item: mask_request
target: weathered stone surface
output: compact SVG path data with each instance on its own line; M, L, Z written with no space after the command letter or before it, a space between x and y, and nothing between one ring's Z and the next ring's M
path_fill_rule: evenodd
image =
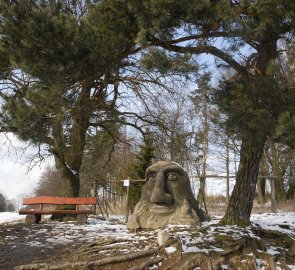
M127 225L127 228L132 229L155 229L163 227L169 224L174 225L199 225L203 221L209 220L209 218L206 214L200 207L192 192L188 175L181 166L176 163L168 161L160 161L149 167L146 171L146 182L142 190L142 195L140 200L136 206L133 214Z

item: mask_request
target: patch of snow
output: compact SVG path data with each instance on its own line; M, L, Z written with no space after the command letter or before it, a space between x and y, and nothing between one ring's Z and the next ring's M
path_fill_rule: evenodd
M150 265L149 270L154 270L158 269L158 265L155 264L151 266ZM161 266L161 262L160 261L159 266Z
M267 253L273 256L275 255L279 255L280 253L281 252L277 251L277 248L273 246L271 246L267 248Z
M199 252L204 253L208 255L210 251L209 249L205 248L200 248L196 246L189 247L187 246L183 246L183 251L184 253L195 252Z
M178 250L174 247L166 247L165 249L166 253L174 253Z
M253 214L251 217L251 221L254 225L270 230L274 230L291 235L291 236L295 237L295 212L281 212L277 213L273 213Z
M264 264L262 260L257 258L256 261L257 268L260 270L264 270Z
M43 222L47 225L40 228L38 224L23 228L27 236L24 244L28 246L47 248L52 248L58 245L69 245L73 246L79 243L89 243L105 241L112 239L120 241L108 244L118 247L119 252L127 252L140 250L152 247L146 241L152 242L156 245L157 234L159 230L149 231L144 231L135 233L128 231L124 222L124 216L113 216L107 219L93 216L88 219L89 224L83 225L79 225L74 222ZM192 233L188 226L167 226L164 230L174 237L179 237L182 243L183 252L202 252L206 254L213 252L222 252L223 250L217 246L213 246L216 235L225 235L229 234L237 241L245 236L252 238L258 238L249 227L241 229L239 226L218 226L218 220L211 221L202 223L202 227L207 228L206 233L199 232L197 233ZM251 222L257 226L270 230L280 230L294 238L295 234L295 213L270 213L251 215ZM23 220L25 216L20 216L16 213L0 213L0 223L13 222ZM5 237L11 249L15 248L14 240L18 236L10 235ZM272 255L279 254L278 249L274 246L269 246L266 251ZM265 266L262 260L256 259L258 269L263 270ZM165 252L172 253L176 251L176 247L167 247ZM295 265L290 265L289 268L295 270ZM204 242L213 244L207 246L203 245ZM228 266L224 265L222 269L226 270ZM103 253L107 255L106 249Z
M19 222L24 220L25 218L25 216L23 215L19 215L18 213L14 212L0 212L0 224L2 223L15 222Z
M30 242L30 246L41 247L46 246L40 242L35 241L31 241L33 242Z

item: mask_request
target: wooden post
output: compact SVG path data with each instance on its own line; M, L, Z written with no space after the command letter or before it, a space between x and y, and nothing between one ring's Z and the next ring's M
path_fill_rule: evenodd
M125 216L125 221L127 224L129 215L130 196L130 180L125 180L124 182L124 186L128 187L127 188L126 201Z
M97 183L95 180L94 185L92 190L91 188L91 197L96 197L97 199ZM96 208L97 202L94 206L94 210L96 211Z
M275 196L275 180L274 178L270 178L271 184L271 211L275 213L277 212L277 204Z

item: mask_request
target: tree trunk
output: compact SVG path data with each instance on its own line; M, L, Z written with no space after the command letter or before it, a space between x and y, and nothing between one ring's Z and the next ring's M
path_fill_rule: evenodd
M269 173L269 168L267 154L267 149L264 149L264 153L261 159L260 164L260 175L265 177L258 179L257 187L258 199L258 203L261 204L266 202L266 180L265 176L269 176L270 172ZM267 148L266 145L265 148Z
M208 115L208 96L206 95L205 94L204 107L203 115L204 119L204 124L202 148L203 159L202 160L202 170L200 180L200 186L197 198L200 204L200 205L204 207L206 213L208 214L208 210L207 210L205 193L206 181L206 174L207 162L208 142L208 134L209 130Z
M78 171L74 171L65 164L67 163L56 154L54 152L55 164L57 169L61 176L69 182L70 186L70 190L67 192L66 193L68 196L79 197L80 189L80 180L79 173Z
M284 189L284 181L282 176L277 174L278 178L275 179L275 196L277 200L281 200L282 201L286 199L286 193Z
M69 191L67 195L75 197L79 197L80 189L80 176L79 174L82 163L85 144L86 133L89 126L89 120L91 116L91 109L92 103L90 98L91 84L83 81L82 85L82 89L79 97L75 103L73 104L71 112L73 120L70 133L70 140L66 140L63 127L64 123L64 119L62 113L58 112L56 113L56 117L52 119L52 128L53 142L51 146L51 152L53 153L55 160L55 164L57 169L63 178L67 179L70 185L71 190Z
M206 194L205 194L206 178L203 176L201 176L199 180L200 181L200 185L198 193L197 199L201 206L201 208L202 206L207 214L208 214L208 211L206 203L206 196L205 198Z
M295 178L291 178L293 179L289 179L288 182L287 198L287 199L291 199L295 200ZM291 177L294 177L292 174Z
M225 214L221 221L222 224L234 224L238 225L245 226L250 224L250 215L252 210L256 187L259 170L259 163L262 156L264 146L266 139L263 139L258 142L253 139L249 138L244 138L242 142L240 154L240 161L239 168L237 173L236 182L235 186L231 195L229 203Z
M270 154L269 161L271 165L272 173L277 177L274 182L275 186L275 196L277 200L285 200L286 198L286 194L284 188L284 179L283 179L285 172L284 168L283 170L284 165L282 161L281 160L280 153L277 146L276 145L273 140L269 140L269 141Z
M264 178L260 178L258 179L257 188L258 204L262 204L265 203L266 199L265 198L265 191L266 179Z
M230 195L230 189L229 172L229 164L230 166L229 161L229 137L226 142L226 200L229 201Z

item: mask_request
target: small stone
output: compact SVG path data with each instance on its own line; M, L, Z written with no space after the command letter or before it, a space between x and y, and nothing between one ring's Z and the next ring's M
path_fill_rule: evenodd
M161 245L166 245L169 239L169 237L170 237L168 232L163 231L159 231L158 234L157 241L158 239L158 244Z

